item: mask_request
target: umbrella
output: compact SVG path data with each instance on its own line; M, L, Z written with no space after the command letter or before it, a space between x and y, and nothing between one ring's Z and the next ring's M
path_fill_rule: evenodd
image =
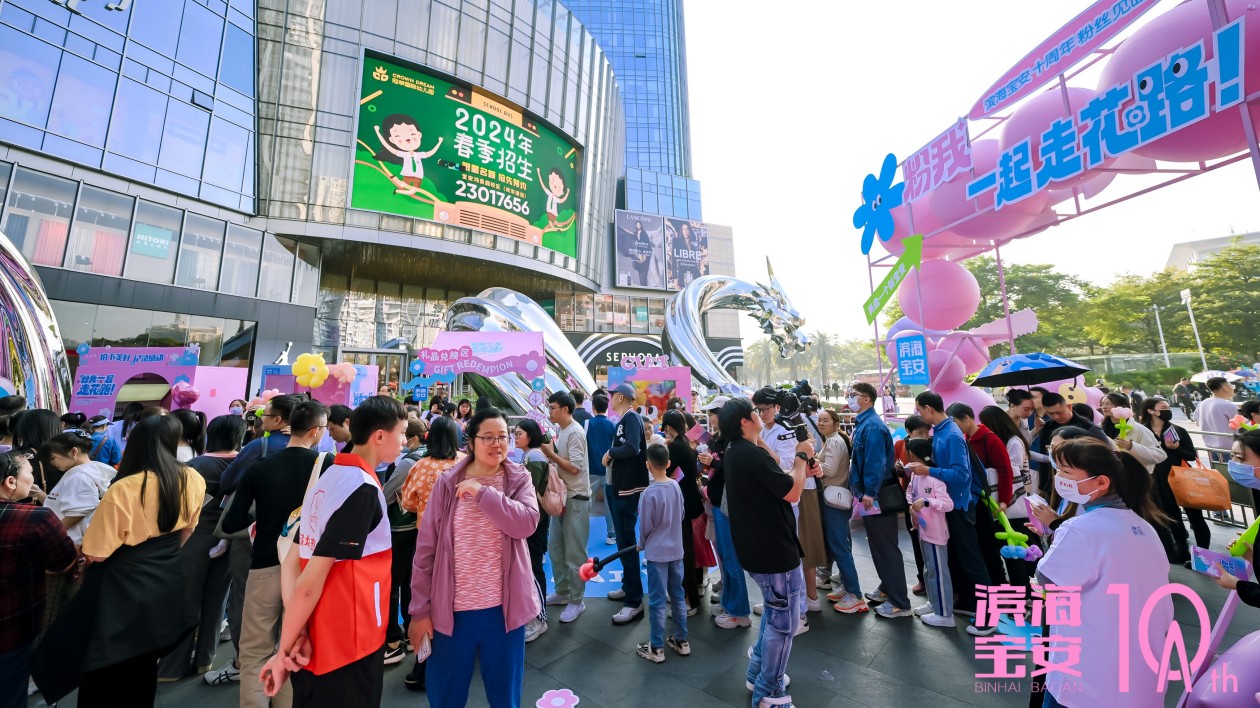
M1255 371L1247 368L1241 368L1228 372L1243 378L1255 378L1260 377Z
M1232 382L1240 380L1242 377L1234 373L1218 370L1207 370L1194 375L1190 381L1201 383L1206 383L1210 378L1221 377L1225 378L1227 381Z
M971 385L983 387L1028 386L1073 378L1091 369L1080 364L1051 354L1038 352L1000 357L991 361L977 376Z

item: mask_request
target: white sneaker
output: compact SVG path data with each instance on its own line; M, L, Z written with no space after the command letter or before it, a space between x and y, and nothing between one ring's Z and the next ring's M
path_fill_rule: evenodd
M955 623L953 617L944 617L931 612L927 614L919 617L924 623L934 627L945 628L955 628Z
M922 617L933 613L933 609L931 603L926 603L914 608L914 614L917 616Z
M821 612L821 598L816 598L814 599L807 599L807 612Z
M547 595L545 602L546 606L561 606L570 604L568 595L563 595L555 593Z
M616 601L617 600L623 600L626 595L624 589L617 588L607 593L607 599Z
M785 689L790 683L790 676L785 672L783 676L784 684ZM747 690L752 691L756 689L753 683L746 680L745 685ZM751 659L751 648L749 652Z
M752 626L749 617L735 617L724 612L714 618L715 624L720 628L726 629L745 628Z
M798 636L805 633L809 631L809 624L807 619L805 615L801 615L798 626L793 636Z
M238 683L240 680L240 670L229 663L222 668L216 671L211 671L204 674L204 679L206 683L213 686L224 685L231 683Z
M525 632L525 642L530 643L534 641L548 630L548 623L540 619L535 618L526 625Z
M585 607L584 603L571 603L566 605L560 616L560 623L569 623L574 621L585 611Z
M881 617L890 618L913 617L915 612L908 608L903 609L895 607L890 601L887 601L875 608L876 613Z
M764 611L764 603L755 603L752 607L753 613L757 615L762 615Z
M643 617L643 605L637 606L627 606L618 611L612 618L612 622L618 625L622 625Z

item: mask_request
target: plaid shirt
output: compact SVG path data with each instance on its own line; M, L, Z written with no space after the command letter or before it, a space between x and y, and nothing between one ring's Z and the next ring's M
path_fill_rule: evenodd
M44 614L46 570L56 572L66 569L75 559L77 552L54 512L42 507L0 500L0 654L4 653L33 642L40 631Z

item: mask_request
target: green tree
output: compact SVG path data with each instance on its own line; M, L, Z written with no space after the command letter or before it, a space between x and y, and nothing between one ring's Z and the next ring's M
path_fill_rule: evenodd
M1215 355L1235 363L1260 360L1260 281L1260 246L1236 243L1212 255L1196 266L1186 279L1192 294L1192 305L1204 347L1210 358Z
M775 379L775 372L777 364L781 359L777 348L769 338L763 338L755 342L746 349L747 358L746 364L753 375L754 380L748 383L759 385L771 384Z
M1180 303L1179 290L1185 286L1185 274L1174 271L1164 271L1147 276L1128 274L1119 276L1116 281L1103 288L1097 288L1087 307L1083 308L1081 320L1086 335L1110 353L1145 352L1161 352L1159 325L1162 325L1165 339L1169 351L1193 350L1194 344L1187 311ZM1159 324L1151 306L1160 306Z
M837 340L835 336L817 329L816 331L810 334L812 342L807 354L812 365L811 372L814 387L819 387L834 380L834 373L832 367L838 353Z

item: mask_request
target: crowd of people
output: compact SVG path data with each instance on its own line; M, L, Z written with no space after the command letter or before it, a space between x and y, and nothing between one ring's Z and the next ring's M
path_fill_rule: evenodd
M1168 581L1167 567L1149 561L1162 551L1170 564L1188 561L1189 535L1167 481L1171 467L1198 456L1186 430L1172 423L1169 401L1148 397L1133 420L1116 416L1132 399L1117 392L1102 399L1100 426L1053 391L1011 389L1004 408L946 404L938 393L921 392L898 440L881 416L883 397L868 383L855 383L844 412L815 405L785 418L775 389L687 405L675 398L657 425L636 411L634 387L552 393L547 426L532 418L510 419L485 401L433 399L424 411L383 393L350 408L282 394L253 407L243 399L212 420L192 411L128 405L119 420L29 408L19 396L0 400L0 708L23 705L34 689L50 704L77 688L79 706L153 705L157 684L200 674L210 686L239 685L241 707L380 705L385 666L413 659L403 682L440 707L465 705L476 665L492 706L520 706L526 648L555 622L574 623L588 610L584 575L593 509L601 509L624 571L607 597L620 605L609 617L618 626L647 617L648 631L634 653L653 664L692 654L687 625L710 603L717 628L739 631L759 620L745 675L753 708L792 705L787 670L793 641L825 603L842 616L874 612L882 620L917 618L930 627L957 628L982 638L998 630L982 603L987 586L1079 586L1087 626L1047 626L1052 634L1082 638L1080 676L1054 671L1036 681L1045 706L1143 705L1132 697L1154 697L1155 678L1140 659L1130 664L1130 694L1117 693L1117 625L1136 629L1143 601ZM863 593L854 558L851 523L860 518L879 584ZM1011 557L995 535L1007 520L1023 528L1045 557ZM1110 582L1127 582L1134 601L1128 626L1104 620L1117 614L1105 591ZM1260 470L1260 432L1233 448L1232 467ZM1211 535L1200 511L1184 509L1197 545L1207 547ZM914 579L898 542L904 529L912 540ZM1159 647L1166 621L1150 621L1151 647ZM222 640L232 643L233 661L215 661ZM1260 590L1225 574L1249 598L1260 598ZM1156 604L1157 620L1172 615L1167 598Z

